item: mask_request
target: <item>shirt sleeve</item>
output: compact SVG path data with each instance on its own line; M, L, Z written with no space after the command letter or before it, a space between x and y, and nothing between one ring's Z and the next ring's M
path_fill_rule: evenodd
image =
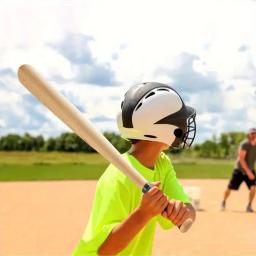
M106 239L111 232L115 226L122 222L127 216L127 208L129 197L125 186L118 178L112 179L109 176L107 179L103 179L99 181L97 187L93 205L91 213L87 227L83 237L83 241L80 249L84 254L82 255L96 255L99 248ZM76 256L81 254L77 253ZM124 197L126 200L125 202Z
M240 150L243 150L248 151L250 146L248 142L246 141L245 141L241 143L240 146Z
M174 199L179 200L185 203L190 203L190 200L188 196L185 192L182 185L181 184L178 180L174 169L170 161L168 161L168 165L166 169L168 170L165 176L162 189L165 194L170 198L168 199ZM172 222L161 216L159 216L159 220L158 218L159 223L163 229L169 229L173 227L175 225Z

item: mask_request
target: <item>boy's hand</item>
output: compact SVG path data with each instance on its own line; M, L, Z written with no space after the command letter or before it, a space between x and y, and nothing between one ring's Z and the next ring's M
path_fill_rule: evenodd
M192 205L190 204L184 204L183 202L176 200L170 200L166 210L162 213L162 216L169 219L171 222L177 226L181 226L184 222L185 220L189 218L193 220L195 219L195 211Z
M149 219L157 215L162 213L169 203L168 198L168 197L163 194L159 187L160 186L160 182L155 182L151 184L155 185L153 186L148 192L144 194L140 205L139 210L143 215L145 217Z

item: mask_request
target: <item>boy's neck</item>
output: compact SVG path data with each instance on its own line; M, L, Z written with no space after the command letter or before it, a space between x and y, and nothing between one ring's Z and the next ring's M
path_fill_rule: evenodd
M132 150L131 148L130 154L134 156L138 161L146 167L152 169L154 169L155 164L163 148L161 145L155 144L151 144L146 141L141 141L137 144L133 145Z

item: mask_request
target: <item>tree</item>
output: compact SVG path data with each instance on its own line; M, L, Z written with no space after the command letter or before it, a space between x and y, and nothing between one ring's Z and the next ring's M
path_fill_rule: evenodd
M38 151L39 151L43 149L45 142L43 136L39 135L40 136L36 136L34 139L35 143L34 142L35 150Z
M66 132L67 133L63 133L59 136L55 138L55 150L58 151L77 152L97 152L79 137L75 134Z
M28 151L36 150L35 149L35 142L34 137L32 137L29 133L25 133L25 134L22 138L23 148L24 146L23 150Z
M0 149L3 150L9 151L18 150L23 150L22 136L14 134L10 134L5 136L4 136L0 138Z
M206 140L205 142L200 145L200 156L203 157L210 158L219 157L219 155L218 144L210 140Z
M119 152L123 153L127 151L131 146L131 142L128 141L124 139L118 135L112 132L105 132L104 135L109 141Z
M53 138L49 138L49 139L45 141L44 147L43 147L45 151L54 151L55 149L56 144L56 140Z
M33 136L26 132L23 136L15 134L11 134L0 137L0 150L7 150L5 151L18 150L29 151L33 150L38 151L42 150L49 151L85 152L95 152L95 150L74 133L65 132L54 138L49 138L45 141L42 135ZM217 158L233 158L236 156L239 143L246 138L246 133L242 132L227 132L221 134L218 138L215 134L212 139L204 141L203 143L194 145L190 151L186 150L186 156L193 156ZM119 152L123 153L129 150L131 143L113 132L105 132L104 135L113 145ZM174 149L170 151L173 154L184 154L182 149Z

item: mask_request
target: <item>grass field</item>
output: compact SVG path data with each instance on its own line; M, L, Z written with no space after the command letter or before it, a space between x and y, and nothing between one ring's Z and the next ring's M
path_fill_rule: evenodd
M0 152L0 181L21 181L44 180L77 180L98 179L105 169L108 164L100 155L96 154L74 153L64 153L54 152L50 153L28 152ZM228 178L232 169L233 161L223 160L202 159L188 158L173 156L171 156L178 177L187 179L206 178Z

